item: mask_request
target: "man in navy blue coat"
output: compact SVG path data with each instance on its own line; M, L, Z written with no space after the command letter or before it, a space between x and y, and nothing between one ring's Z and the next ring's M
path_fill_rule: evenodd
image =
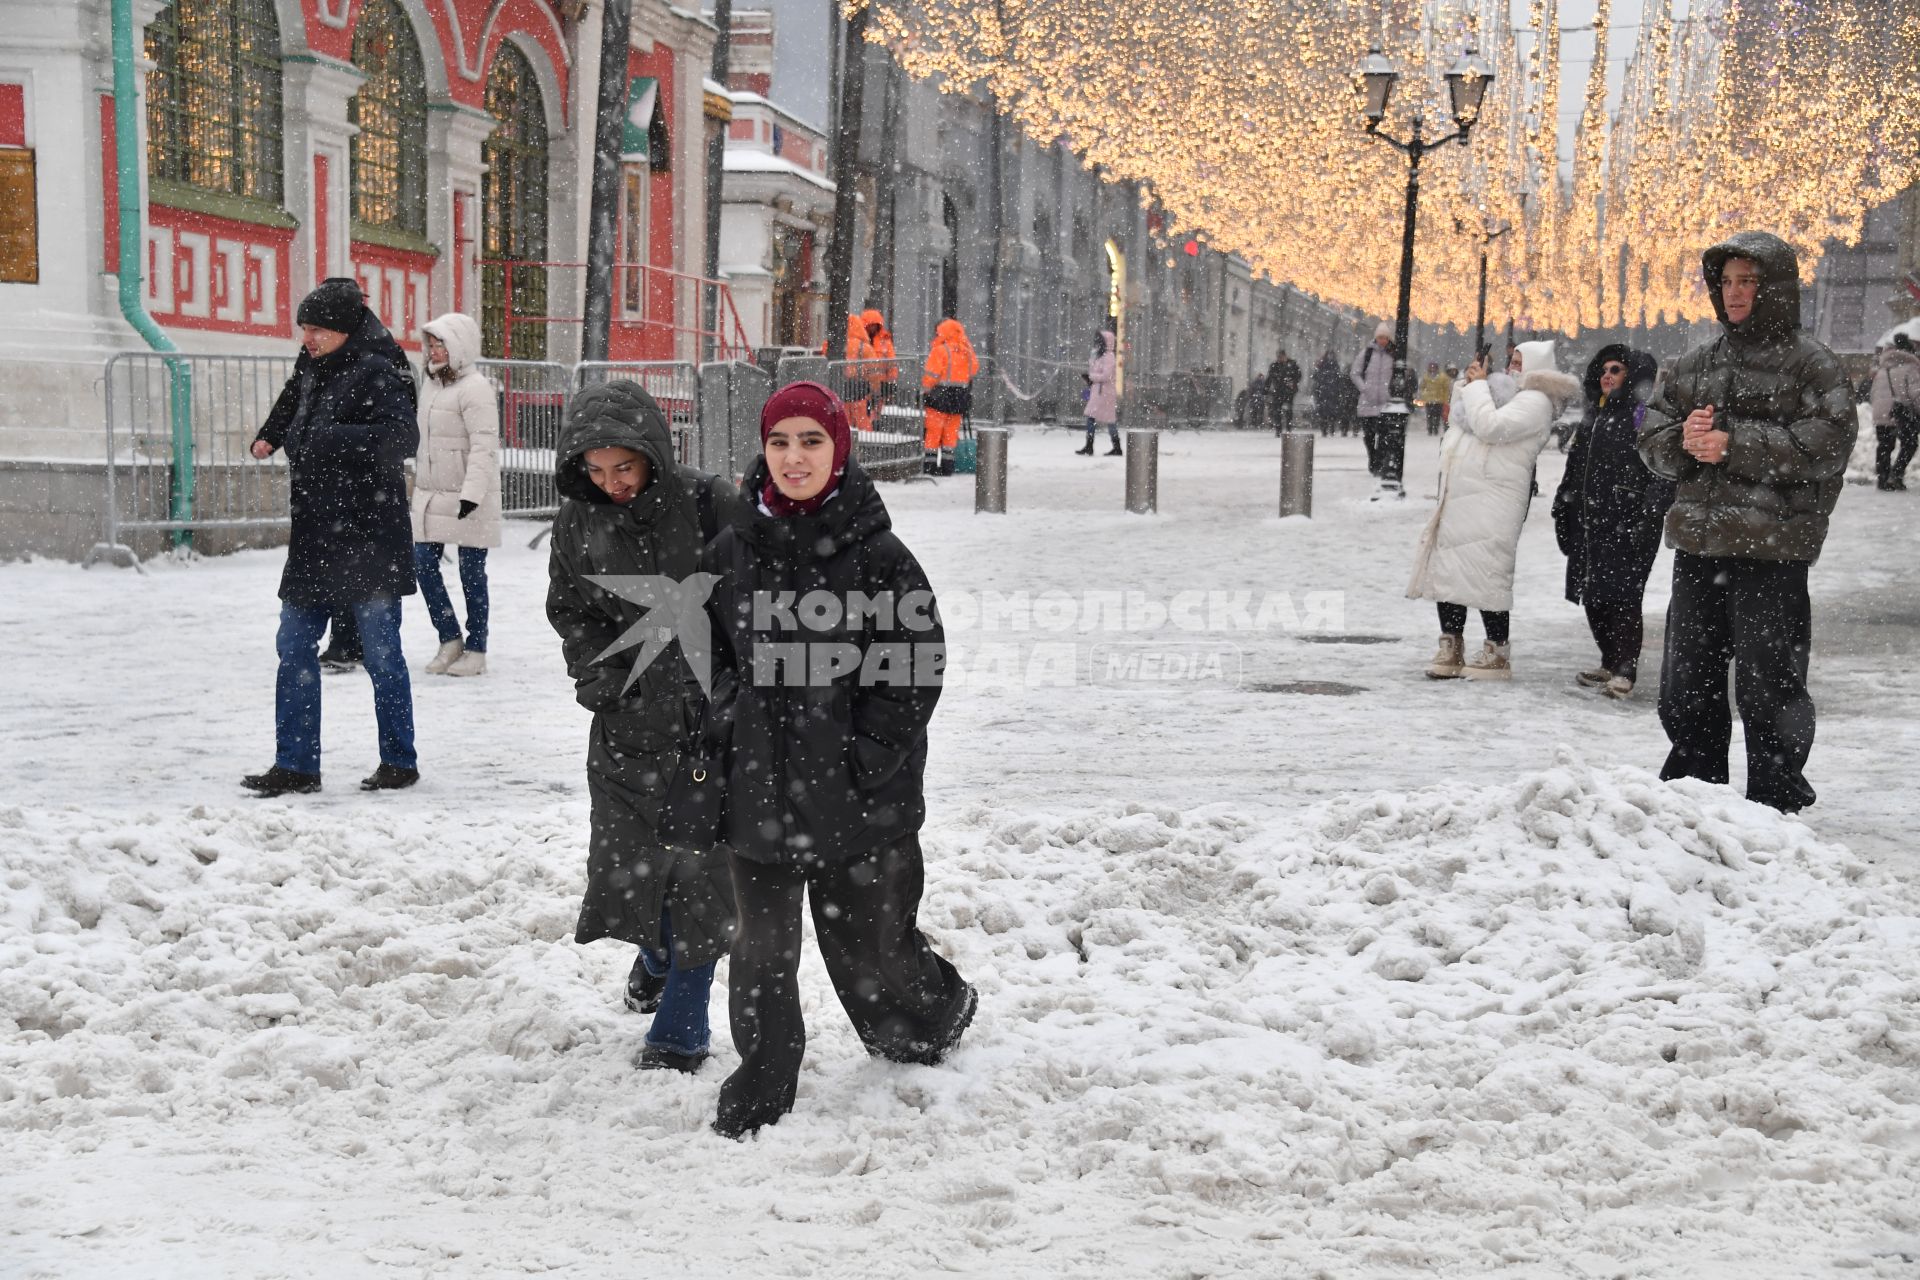
M373 683L381 763L360 785L366 790L398 789L417 782L410 683L399 641L401 598L415 591L412 538L403 463L417 451L419 436L411 381L392 357L396 346L351 279L324 280L298 308L303 350L293 413L271 417L251 447L256 459L284 449L289 463L292 519L288 555L280 586L279 666L276 690L276 759L266 772L245 777L242 785L265 796L320 790L321 705L318 645L334 609L350 608L362 634L365 665Z

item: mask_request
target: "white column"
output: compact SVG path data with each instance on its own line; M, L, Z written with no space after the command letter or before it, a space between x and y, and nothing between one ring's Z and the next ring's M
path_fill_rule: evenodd
M478 259L482 214L480 197L483 168L483 145L498 123L485 112L451 102L432 103L429 118L429 183L428 238L441 249L432 274L432 307L437 313L452 310L457 296L469 314L478 317L480 306ZM454 209L456 198L467 202L464 246L456 242ZM455 289L456 274L461 284Z
M283 64L283 113L285 136L285 203L302 226L293 243L291 288L296 302L320 280L319 261L324 256L327 276L351 276L350 250L351 230L350 140L358 129L348 123L348 103L365 79L365 74L351 64L319 55L302 54L289 57ZM315 188L315 157L324 157L327 163L325 250L315 241L321 230L317 225L320 193Z

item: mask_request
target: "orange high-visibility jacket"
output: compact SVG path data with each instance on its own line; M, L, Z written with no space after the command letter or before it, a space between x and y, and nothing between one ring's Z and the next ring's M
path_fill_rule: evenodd
M930 388L940 383L967 384L979 373L979 362L962 325L955 319L949 318L941 321L936 330L936 338L925 363L922 378L923 388Z

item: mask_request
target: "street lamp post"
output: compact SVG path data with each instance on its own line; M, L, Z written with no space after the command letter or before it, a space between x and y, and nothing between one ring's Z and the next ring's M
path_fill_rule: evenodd
M1473 349L1476 359L1484 347L1488 268L1490 249L1492 242L1512 230L1511 225L1503 222L1496 228L1483 227L1480 234L1478 301ZM1456 219L1456 231L1465 232L1465 226Z
M1357 72L1364 88L1366 133L1409 156L1394 342L1394 363L1390 393L1397 406L1392 408L1404 430L1411 390L1407 353L1410 324L1410 306L1421 161L1427 153L1453 140L1467 146L1471 129L1477 121L1486 90L1494 79L1492 70L1470 43L1446 75L1452 116L1457 126L1455 132L1430 142L1422 138L1422 115L1417 109L1413 115L1409 140L1403 142L1381 131L1389 99L1400 73L1376 42Z

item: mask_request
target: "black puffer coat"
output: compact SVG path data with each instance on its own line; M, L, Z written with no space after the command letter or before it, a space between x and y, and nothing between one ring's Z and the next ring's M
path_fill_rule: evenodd
M1659 548L1664 517L1673 500L1674 485L1650 472L1637 452L1637 435L1658 369L1653 356L1616 344L1603 347L1589 363L1583 381L1587 410L1573 440L1552 509L1557 542L1568 559L1565 591L1569 602L1639 603ZM1603 401L1600 389L1601 368L1611 360L1626 364L1628 384Z
M1842 364L1828 348L1801 332L1797 257L1792 247L1768 232L1742 232L1706 251L1703 260L1707 285L1724 331L1721 336L1679 358L1640 430L1639 451L1654 473L1677 482L1676 498L1666 520L1666 543L1694 555L1811 562L1818 558L1859 427ZM1763 278L1753 312L1737 326L1727 320L1721 296L1721 275L1728 260L1737 255L1760 263ZM1708 406L1716 410L1716 426L1732 436L1724 460L1710 465L1696 460L1682 448L1683 422L1694 409Z
M547 614L560 639L579 703L594 712L587 762L592 812L587 887L575 936L579 943L609 937L659 950L662 908L672 907L675 946L683 966L697 967L725 954L732 934L732 888L724 853L665 848L656 836L665 789L697 729L706 700L676 637L627 684L642 647L606 652L638 624L643 635L668 617L589 579L661 575L679 583L695 575L708 537L741 515L742 506L729 484L675 463L669 428L656 403L634 383L617 382L584 391L573 401L557 458L556 483L563 500L553 528ZM587 478L583 454L599 447L625 447L647 456L651 481L631 503L617 506Z
M721 577L707 606L713 622L716 675L710 735L727 753L728 838L738 856L765 864L848 861L920 830L925 814L923 786L928 724L938 699L945 661L944 636L928 579L897 535L871 478L851 460L836 493L815 516L777 518L760 511L710 544L702 568ZM761 458L743 481L743 494L759 494L769 475ZM850 619L848 605L863 600L881 600L882 606Z
M292 380L256 438L285 451L289 465L291 525L288 554L278 596L285 602L306 606L350 604L414 593L413 544L403 464L417 451L419 437L413 387L403 356L380 321L369 310L343 346L317 361L302 353Z

